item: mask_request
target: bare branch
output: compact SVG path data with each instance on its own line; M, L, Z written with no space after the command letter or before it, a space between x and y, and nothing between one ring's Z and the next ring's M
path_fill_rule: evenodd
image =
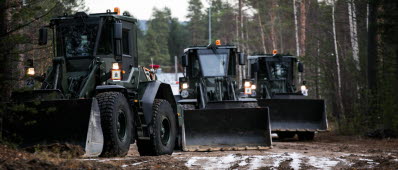
M61 2L57 2L57 4L55 4L52 8L42 15L38 17L37 17L30 21L24 24L20 25L14 29L9 31L4 34L0 35L0 37L3 37L8 36L8 35L13 33L29 25L46 16L52 12L60 3Z

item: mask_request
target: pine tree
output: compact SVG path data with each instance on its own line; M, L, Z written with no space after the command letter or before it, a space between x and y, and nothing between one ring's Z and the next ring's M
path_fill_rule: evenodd
M154 64L170 65L170 58L168 46L169 33L170 29L169 30L169 25L171 18L171 12L169 8L165 8L161 10L154 8L152 18L148 23L148 29L145 37L146 43L147 56L141 56L141 65L146 66L150 65L153 59Z
M193 45L202 45L207 43L206 39L205 38L206 32L205 34L206 26L207 26L204 21L204 16L202 12L203 5L200 0L191 0L187 3L189 3L188 9L188 13L187 17L189 20L188 24L188 28L190 32L191 41L190 44Z

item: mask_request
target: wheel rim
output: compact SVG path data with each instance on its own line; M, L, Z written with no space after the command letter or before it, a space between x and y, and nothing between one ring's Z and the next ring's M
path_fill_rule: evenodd
M123 142L125 140L126 134L126 127L127 121L125 112L123 110L119 110L119 113L117 119L117 124L116 129L117 127L117 132L119 140Z
M163 117L161 124L160 135L162 144L166 146L168 144L170 136L170 122L168 118L167 117Z

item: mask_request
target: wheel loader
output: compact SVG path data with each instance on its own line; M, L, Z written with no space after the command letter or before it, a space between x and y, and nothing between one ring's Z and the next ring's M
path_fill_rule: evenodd
M184 77L179 78L180 90L180 95L178 95L178 100L180 117L179 143L183 151L204 151L227 150L266 149L271 147L271 140L268 107L260 107L252 100L242 101L238 100L237 91L237 66L245 63L243 53L238 52L237 47L231 45L211 44L207 46L197 46L186 48L182 59L182 64L185 70Z
M4 122L4 134L8 139L15 138L22 147L40 144L65 143L80 145L84 148L86 157L103 156L109 157L126 155L132 143L136 142L140 155L156 155L171 154L174 149L178 127L177 118L177 106L170 85L156 81L152 71L138 65L137 38L137 20L133 18L127 13L120 15L118 11L112 13L109 9L106 13L87 14L84 12L52 18L50 24L39 30L39 45L47 45L48 30L51 30L54 53L52 64L44 76L35 76L34 68L27 68L27 74L37 80L42 77L42 84L39 89L13 92L11 101L7 106Z
M256 98L259 105L269 107L270 111L270 120L272 133L276 133L280 139L294 137L297 133L299 140L311 140L314 138L315 132L327 130L327 119L325 111L325 105L324 100L316 99L311 99L308 97L308 90L303 80L299 90L297 90L295 85L296 75L303 73L303 64L295 56L278 54L275 50L273 54L267 54L248 56L248 74L250 78L244 81L243 98Z

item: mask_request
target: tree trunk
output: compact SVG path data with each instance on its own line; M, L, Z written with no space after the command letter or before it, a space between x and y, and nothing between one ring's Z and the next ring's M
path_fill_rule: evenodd
M8 0L4 0L0 2L1 11L0 14L0 35L5 35L4 36L0 36L0 78L1 76L0 83L0 94L1 96L0 101L7 101L10 95L12 90L11 79L12 76L10 75L11 65L12 61L9 55L12 48L8 42L6 42L7 40L6 41L7 36L6 36L9 29L9 25L11 20L11 8L9 7L10 3L10 1Z
M377 73L376 67L377 55L378 55L377 50L378 49L377 42L377 20L376 16L377 10L377 0L369 0L369 4L368 27L368 61L367 65L368 69L367 71L368 75L368 86L370 90L372 90L372 94L376 94L377 86L377 77L376 73Z
M277 37L275 29L276 10L277 6L277 2L276 0L272 0L272 4L270 12L271 26L271 36L272 46L273 50L276 50L277 48L277 40L276 36Z
M300 52L299 36L298 26L297 13L297 7L296 0L293 0L294 16L295 29L296 45L296 55L297 57L301 55ZM301 79L302 76L300 74L298 77L298 84L300 84L302 80Z
M366 30L369 31L369 17L370 19L369 14L369 3L367 3L366 8L367 8L366 13Z
M352 53L355 66L358 71L360 71L359 51L358 43L357 28L356 10L354 0L350 1L347 1L348 10L349 22L350 36L352 49Z
M310 1L308 0L302 0L300 3L300 48L301 48L300 52L302 56L305 56L306 54L306 32L307 14L307 3Z
M262 21L260 11L258 14L258 22L260 30L262 43L263 53L265 54L267 53L266 46L265 34L264 31Z
M317 40L317 54L316 58L317 56L316 63L316 78L315 82L316 86L316 98L319 99L321 98L319 87L319 80L321 76L320 61L319 62L320 58L320 42L321 41Z
M293 0L294 15L295 29L296 45L296 56L300 56L300 48L299 43L298 28L297 13L297 11L296 0Z
M321 37L321 30L315 27L311 27L315 30L314 32L317 38L316 43L316 50L315 67L315 82L316 94L315 92L316 99L320 99L321 97L320 87L321 69L321 43L319 37ZM311 22L313 23L317 23L318 22L320 17L319 16L320 12L319 8L320 8L317 0L316 0L311 1L311 2L314 8L314 15ZM315 25L316 26L319 24Z
M238 47L240 47L241 42L240 41L239 26L239 13L238 16L237 14L235 18L236 24L235 23L236 29L236 39ZM240 65L237 65L235 66L238 71L238 74L239 80L237 80L238 86L240 88L242 88L242 84L241 69Z
M244 29L243 18L243 14L242 7L243 9L243 4L242 0L239 0L239 15L240 31L240 49L242 52L247 50L246 49L244 41L244 31L243 27ZM244 77L243 76L243 69L241 65L239 65L239 78L241 81Z
M283 42L284 43L283 37L283 33L282 29L283 30L281 22L280 14L280 10L278 9L277 15L278 23L279 29L278 27L279 31L279 38L280 44L279 42L280 48L279 46L280 53L284 53L284 46Z
M240 46L239 39L240 39L239 36L239 21L238 23L239 18L238 20L239 16L237 14L235 17L235 22L236 36L235 34L236 38L236 41L238 46Z
M343 115L344 117L344 108L342 100L342 90L341 79L340 62L338 50L337 41L336 29L335 20L335 0L332 0L332 13L333 35L335 52L337 71L337 78L338 80L337 85L338 83L337 90L337 97L339 109L340 110L337 114L337 118L340 119Z
M239 17L239 36L240 42L239 40L240 47L241 49L239 50L243 50L244 46L243 48L244 44L243 46L244 43L243 42L244 37L243 32L243 24L242 9L242 0L239 0L238 9L239 7L238 11L239 9L238 13Z

